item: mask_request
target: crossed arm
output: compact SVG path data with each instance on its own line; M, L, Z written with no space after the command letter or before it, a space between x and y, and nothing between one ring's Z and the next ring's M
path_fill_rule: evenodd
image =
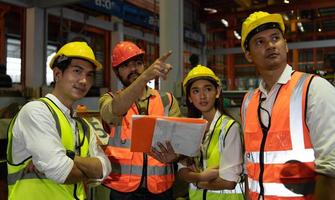
M197 187L205 189L216 190L221 190L226 189L230 190L235 188L236 184L236 182L226 180L222 179L219 175L219 171L218 167L216 168L209 168L201 172L197 172L195 168L191 166L187 167L183 166L178 172L178 175L185 181L190 183L194 183Z
M103 177L102 165L99 159L98 158L90 157L85 158L77 156L75 156L74 160L74 164L70 173L66 179L64 183L69 184L71 184L83 181L87 181L90 179L99 179Z

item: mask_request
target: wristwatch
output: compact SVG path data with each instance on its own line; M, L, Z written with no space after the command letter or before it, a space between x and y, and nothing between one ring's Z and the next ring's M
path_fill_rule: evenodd
M70 150L66 150L66 155L73 160L74 160L75 156L75 152Z

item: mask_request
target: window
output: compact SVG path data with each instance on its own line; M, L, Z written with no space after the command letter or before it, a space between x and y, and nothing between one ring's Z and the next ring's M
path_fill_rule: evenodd
M49 85L50 85L51 82L53 82L53 72L49 66L49 64L52 58L56 53L57 49L57 47L53 45L48 45L47 48L47 53L46 70L46 84Z
M6 62L7 62L6 66L7 70L7 74L11 77L13 83L21 83L21 42L19 39L9 38L7 40L7 57Z

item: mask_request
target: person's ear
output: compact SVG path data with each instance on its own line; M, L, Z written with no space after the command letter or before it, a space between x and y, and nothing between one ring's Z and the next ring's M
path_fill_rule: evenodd
M248 61L248 62L252 63L253 61L252 56L250 52L251 51L246 50L245 53L245 57Z
M289 50L288 45L286 39L285 40L284 38L285 42L286 53L288 53Z
M62 72L59 68L55 67L54 69L53 67L53 74L55 82L57 82L58 81L60 77Z
M222 88L223 87L219 86L218 85L217 90L216 98L219 98L222 90Z
M115 68L113 70L116 76L119 77L119 67Z
M191 97L189 95L188 99L190 103L193 103Z

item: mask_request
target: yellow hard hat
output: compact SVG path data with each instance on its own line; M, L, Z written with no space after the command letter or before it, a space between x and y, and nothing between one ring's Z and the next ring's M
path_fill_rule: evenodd
M81 42L75 41L77 42L72 42L68 43L63 46L59 50L53 57L49 65L52 70L53 66L53 65L56 60L58 57L63 55L67 57L81 58L90 62L95 65L96 69L97 70L102 68L102 67L101 63L97 61L94 54L92 49L88 45L86 42Z
M221 85L221 81L220 80L211 69L205 66L199 65L198 65L192 69L187 75L184 79L183 82L183 87L185 94L186 92L186 88L190 80L191 81L193 79L202 77L205 78L210 78L214 80L219 85Z
M243 23L242 27L242 31L241 46L244 52L248 49L248 44L252 36L264 30L272 28L276 28L280 29L284 34L285 30L285 27L283 19L281 15L279 14L270 14L266 12L259 11L251 14Z

